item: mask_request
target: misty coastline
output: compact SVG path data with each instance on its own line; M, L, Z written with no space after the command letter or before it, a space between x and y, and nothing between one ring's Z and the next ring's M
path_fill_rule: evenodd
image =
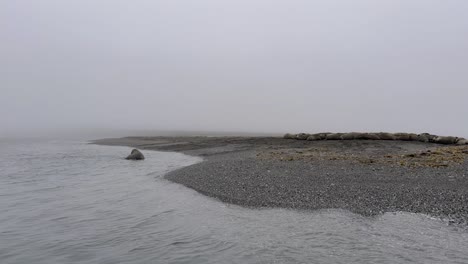
M388 212L400 211L425 214L446 219L453 223L464 224L468 223L468 161L468 151L466 146L442 146L437 144L422 142L370 140L329 141L312 141L290 140L277 137L226 137L183 136L181 137L132 137L95 140L92 144L130 146L144 150L173 151L204 158L203 162L170 172L164 177L173 182L178 183L224 202L251 207L267 207L290 208L302 210L329 209L343 209L366 216L373 216Z
M468 113L468 1L389 0L245 1L102 0L98 1L0 0L0 88L0 177L0 263L81 263L191 263L468 263L468 126L464 118Z

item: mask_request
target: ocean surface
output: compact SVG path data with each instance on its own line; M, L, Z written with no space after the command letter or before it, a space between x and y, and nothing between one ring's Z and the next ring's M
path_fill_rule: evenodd
M146 161L129 161L122 159L130 152L131 148L90 145L83 141L41 140L0 140L0 264L17 263L191 263L468 263L468 232L466 228L453 226L444 221L423 215L404 213L387 213L373 219L338 210L300 211L280 209L250 209L222 203L164 179L163 175L172 170L199 162L201 159L177 153L145 151Z

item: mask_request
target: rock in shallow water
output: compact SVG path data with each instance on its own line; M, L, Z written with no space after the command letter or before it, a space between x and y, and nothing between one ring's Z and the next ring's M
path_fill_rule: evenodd
M136 149L134 149L132 150L130 155L125 158L128 160L144 160L145 158L143 154L138 150Z

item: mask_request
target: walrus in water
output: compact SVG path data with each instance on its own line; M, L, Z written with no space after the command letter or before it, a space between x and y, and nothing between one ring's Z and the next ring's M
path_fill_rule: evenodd
M145 158L143 154L138 150L136 149L134 149L132 150L130 155L125 158L128 160L144 160Z

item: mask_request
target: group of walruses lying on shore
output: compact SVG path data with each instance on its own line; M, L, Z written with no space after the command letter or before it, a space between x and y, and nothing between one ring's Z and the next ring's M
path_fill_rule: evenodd
M346 133L333 133L325 132L327 133L306 134L308 133L290 134L285 134L283 138L285 139L308 140L308 141L325 140L392 140L409 141L428 142L449 145L468 145L468 140L464 138L448 136L440 136L434 135L427 133L418 134L410 133L387 133L383 132L375 133L360 133L356 132Z

